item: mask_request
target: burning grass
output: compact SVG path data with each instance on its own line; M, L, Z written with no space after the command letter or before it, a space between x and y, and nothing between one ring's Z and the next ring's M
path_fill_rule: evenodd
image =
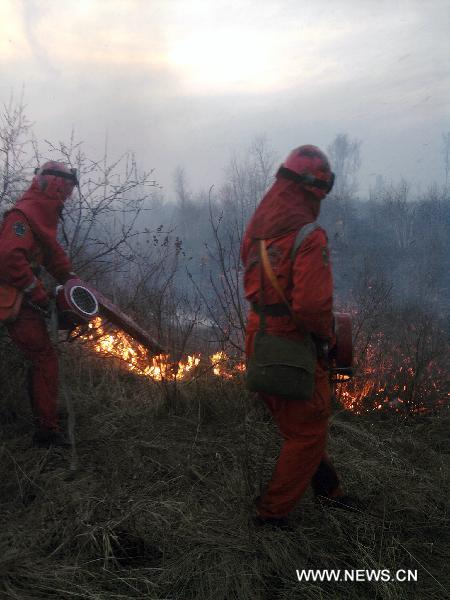
M359 414L374 410L389 410L397 412L426 412L448 404L450 395L448 391L448 368L446 364L448 344L443 331L436 327L430 328L429 323L421 327L420 321L407 327L402 338L379 332L360 340L355 353L357 360L354 379L341 382L336 389L339 402L346 408ZM241 380L246 367L241 357L231 357L221 350L210 355L194 354L188 355L181 359L175 359L168 354L151 356L145 348L125 333L98 318L90 324L87 332L83 330L77 334L90 350L119 362L120 367L143 377L159 382L190 382L194 378L211 375L229 380Z
M206 357L199 354L187 355L184 359L176 360L168 354L150 355L147 349L125 333L112 326L98 317L93 322L89 323L87 331L82 329L76 334L90 349L103 356L115 359L119 362L121 367L143 377L159 382L190 381L193 375L204 375L210 373L225 379L231 379L245 371L245 364L228 356L222 351L218 351Z
M340 389L340 401L348 408L359 413L373 410L424 413L450 404L448 359L449 349L448 326L436 316L429 316L422 311L413 307L409 310L396 307L386 314L379 330L372 331L368 328L358 337L355 353L356 361L355 378Z
M78 463L76 472L70 476L66 454L29 448L30 420L25 397L17 398L22 382L9 383L8 398L2 405L0 517L0 598L19 600L65 599L122 600L130 598L192 600L271 600L340 598L354 600L382 598L399 600L446 597L450 553L445 531L448 482L448 416L416 415L405 421L396 414L355 415L338 408L332 419L330 451L348 489L368 504L368 513L359 515L320 510L308 494L294 515L294 531L255 530L249 519L252 501L270 475L278 452L279 437L264 409L245 394L239 383L210 375L181 386L177 380L158 383L77 355L76 347L65 360L66 384L76 408ZM418 569L418 583L297 583L296 568Z

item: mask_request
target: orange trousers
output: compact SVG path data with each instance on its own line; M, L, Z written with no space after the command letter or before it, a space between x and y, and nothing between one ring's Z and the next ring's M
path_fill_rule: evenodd
M54 430L58 429L57 408L58 378L58 358L49 336L44 318L29 306L24 305L21 309L17 319L13 322L8 324L7 328L11 338L16 345L23 353L30 363L29 384L30 398L37 428L41 430Z
M338 477L326 453L328 422L331 409L331 390L326 370L317 363L315 377L315 389L312 397L309 401L290 400L268 395L260 394L261 398L265 401L284 440L278 460L271 479L265 492L257 502L258 514L263 517L285 517L292 511L311 483L315 494L331 497L342 495Z

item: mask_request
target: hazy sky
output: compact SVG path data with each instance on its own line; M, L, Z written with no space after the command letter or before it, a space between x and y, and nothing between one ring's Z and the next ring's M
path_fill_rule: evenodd
M18 97L24 85L27 110L38 139L67 140L73 126L93 157L101 155L106 131L113 156L126 149L135 151L142 166L155 169L155 177L168 189L174 169L182 165L193 188L219 184L233 150L247 147L255 136L266 135L280 159L298 144L314 143L324 148L342 131L362 140L361 186L366 189L379 173L388 180L413 179L426 183L443 178L442 134L449 130L449 68L450 0L203 0L0 0L0 99L5 103L13 92Z

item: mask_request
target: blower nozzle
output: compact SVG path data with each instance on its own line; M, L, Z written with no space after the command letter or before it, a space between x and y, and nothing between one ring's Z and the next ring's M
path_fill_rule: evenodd
M94 288L79 279L70 279L63 285L59 286L56 290L56 303L58 315L58 323L59 329L72 329L77 326L85 325L99 315L103 317L126 333L149 350L153 354L165 354L163 347L118 307Z
M330 370L335 382L342 382L350 379L353 375L353 353L352 326L351 315L347 313L334 313L335 332L336 342L335 346L330 351L328 357L330 364Z

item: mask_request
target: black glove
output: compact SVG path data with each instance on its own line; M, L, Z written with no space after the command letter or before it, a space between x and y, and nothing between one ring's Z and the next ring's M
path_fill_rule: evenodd
M50 299L48 294L42 283L38 281L37 285L33 288L29 294L26 294L27 300L28 305L38 312L42 314L45 318L49 318L51 313Z

